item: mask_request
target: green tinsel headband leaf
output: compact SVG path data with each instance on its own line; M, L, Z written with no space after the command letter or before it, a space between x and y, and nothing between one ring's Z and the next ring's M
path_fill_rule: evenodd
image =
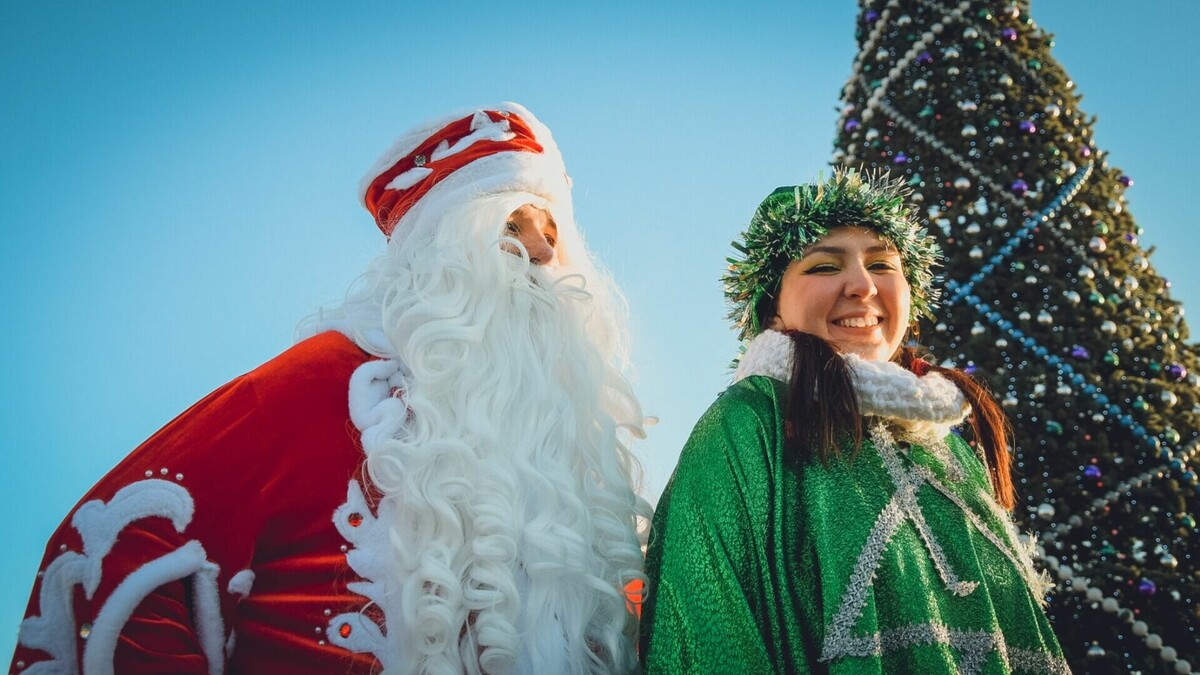
M852 225L872 229L895 246L912 293L912 321L919 316L930 316L938 298L933 268L941 259L940 247L921 225L914 209L906 203L907 191L900 181L892 181L881 175L874 176L838 166L828 181L819 180L816 184L777 188L760 204L740 240L731 243L739 256L728 259L729 265L722 279L731 308L729 317L734 323L742 340L750 339L762 331L760 311L764 300L775 295L785 270L791 262L801 259L805 250L839 226Z

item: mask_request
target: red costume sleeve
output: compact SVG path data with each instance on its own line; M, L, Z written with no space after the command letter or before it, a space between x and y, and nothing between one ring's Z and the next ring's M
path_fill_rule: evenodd
M345 499L346 483L361 460L346 409L348 375L367 357L340 335L307 340L253 372L230 382L194 405L138 447L91 489L50 539L20 632L13 670L51 660L55 672L176 673L222 672L240 637L260 645L264 634L289 632L291 641L345 663L345 656L312 636L323 606L340 610L339 600L361 600L332 583L338 573L349 578L331 519L334 508ZM318 599L291 623L287 610L315 594L309 589L342 594ZM253 587L266 595L239 610ZM294 586L291 595L278 592L286 583ZM266 577L255 584L255 568ZM312 655L295 655L315 664Z
M67 672L89 671L96 667L121 673L207 673L212 650L224 651L224 616L234 603L216 592L221 569L214 557L226 565L249 562L254 542L238 534L255 532L254 524L231 529L213 552L213 537L204 537L193 526L198 507L206 512L205 522L232 503L226 496L246 489L220 468L240 448L262 446L264 427L251 423L258 399L248 377L241 377L214 392L161 429L98 482L51 537L22 627L16 660L31 663L50 659L64 666ZM224 519L242 519L242 515L226 512Z

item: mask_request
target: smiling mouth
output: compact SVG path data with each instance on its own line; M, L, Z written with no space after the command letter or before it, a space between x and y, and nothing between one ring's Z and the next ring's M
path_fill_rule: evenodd
M875 315L870 317L855 317L836 320L832 323L841 327L862 328L877 326L880 322L880 318Z

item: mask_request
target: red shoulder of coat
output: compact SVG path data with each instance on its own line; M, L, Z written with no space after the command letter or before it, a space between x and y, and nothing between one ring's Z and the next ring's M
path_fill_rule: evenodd
M253 370L220 387L177 416L135 449L84 497L107 499L118 489L152 473L168 478L182 472L193 489L209 482L225 492L237 487L242 480L262 482L265 476L281 474L311 459L318 465L356 466L360 456L357 433L349 421L348 384L355 369L373 358L340 332L326 332L299 342Z
M304 397L316 392L339 392L342 398L346 398L346 386L352 373L365 362L374 358L359 347L349 338L342 333L329 331L304 339L242 377L254 385L260 400L274 400L293 401L298 397Z

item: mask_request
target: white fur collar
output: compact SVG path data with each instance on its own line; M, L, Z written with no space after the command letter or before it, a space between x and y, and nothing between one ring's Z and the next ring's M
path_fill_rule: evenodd
M971 411L958 387L937 373L931 372L921 378L895 363L866 360L852 353L843 356L851 372L861 412L865 416L875 416L895 421L917 436L935 435L941 438L953 426L962 422ZM787 383L791 379L794 346L792 340L778 331L767 330L749 342L734 377L735 382L753 375L762 375Z

